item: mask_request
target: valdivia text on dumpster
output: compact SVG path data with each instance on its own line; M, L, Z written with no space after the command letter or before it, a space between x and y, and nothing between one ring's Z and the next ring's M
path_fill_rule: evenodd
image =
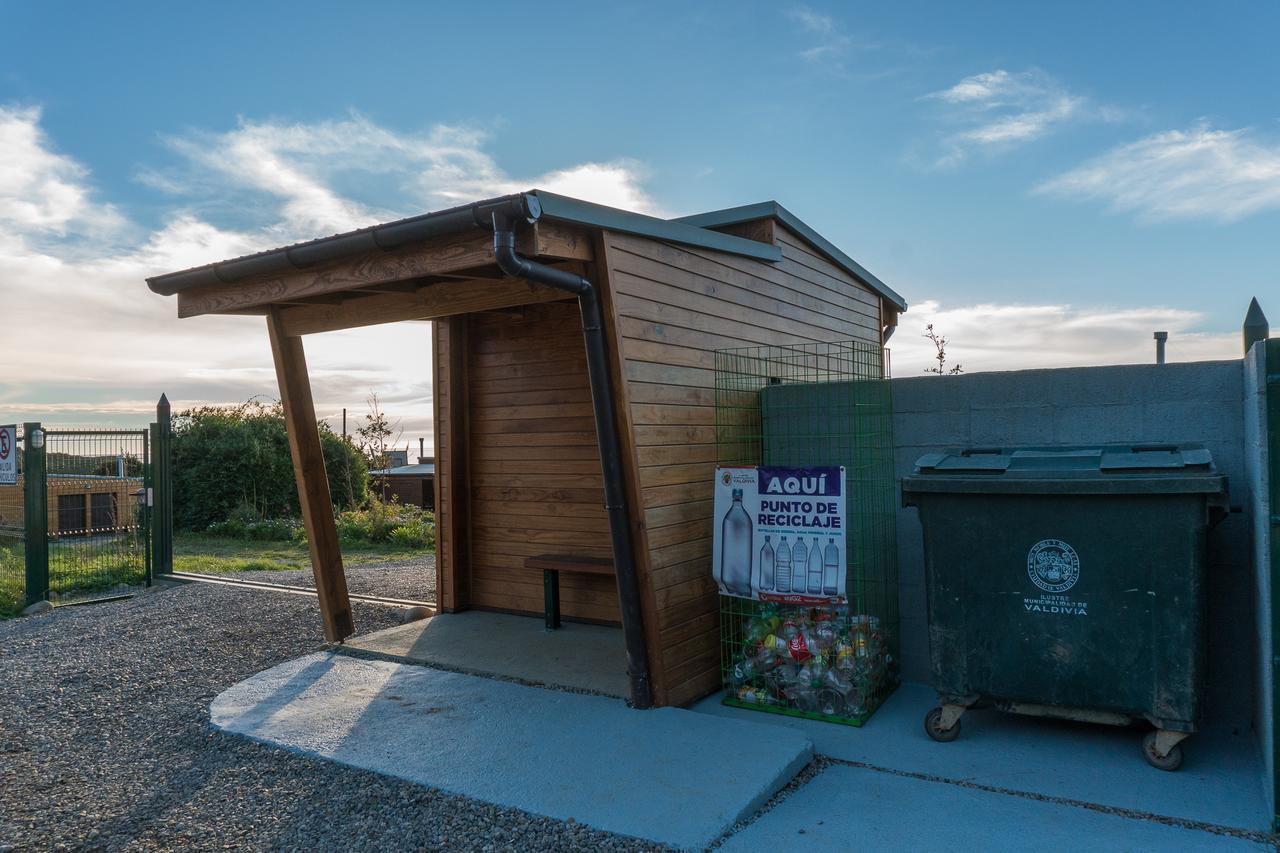
M1081 571L1079 556L1071 545L1059 539L1046 539L1035 543L1028 552L1026 570L1029 578L1044 594L1036 598L1024 598L1024 608L1029 612L1040 612L1082 616L1087 615L1087 604L1082 601L1076 601L1063 594L1076 585Z
M844 467L721 466L716 469L712 573L722 594L759 600L793 603L842 603L846 602L845 517Z

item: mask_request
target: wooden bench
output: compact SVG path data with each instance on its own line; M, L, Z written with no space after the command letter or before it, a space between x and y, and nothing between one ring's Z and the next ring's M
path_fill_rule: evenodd
M525 568L543 571L545 624L546 630L557 630L560 626L559 576L561 572L580 574L613 576L616 574L613 559L572 555L546 554L527 558L524 562Z

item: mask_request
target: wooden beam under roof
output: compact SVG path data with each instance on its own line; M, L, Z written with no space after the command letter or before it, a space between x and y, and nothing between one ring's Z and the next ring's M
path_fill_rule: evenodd
M266 318L279 387L302 515L307 536L314 578L326 640L338 643L355 631L321 443L302 342L284 331L277 309Z
M334 293L435 276L442 277L493 266L491 235L483 231L473 231L396 250L368 252L328 264L289 271L264 279L248 279L227 284L192 289L178 293L178 316L185 317L212 314L244 313L275 304L295 302ZM588 232L561 224L540 222L521 230L519 249L531 257L591 260L592 250Z
M446 281L423 285L410 293L386 293L363 296L354 295L331 304L301 305L279 309L282 328L287 335L302 335L410 320L428 320L464 314L574 298L572 294L516 278L498 280ZM579 264L560 264L561 268L578 268Z

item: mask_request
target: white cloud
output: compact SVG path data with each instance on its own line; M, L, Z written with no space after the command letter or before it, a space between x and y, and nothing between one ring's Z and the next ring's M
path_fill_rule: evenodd
M55 150L39 128L39 111L7 109L3 119L15 125L0 140L0 170L20 157L36 180L3 171L0 193L5 218L0 239L0 302L5 309L5 360L0 399L6 417L68 423L145 423L162 390L178 408L206 402L231 402L278 393L262 319L224 316L177 321L173 300L150 294L143 277L275 246L288 239L360 223L365 216L395 216L419 211L424 204L449 203L536 186L629 209L659 210L644 190L642 165L622 159L574 164L527 179L512 178L485 150L481 132L442 126L416 136L398 134L358 117L308 126L245 122L226 134L193 134L174 142L189 160L185 170L147 173L149 184L182 193L163 226L148 234L96 199L85 167ZM915 306L892 341L897 375L912 375L930 363L929 344L917 335L929 321L952 340L952 357L969 371L1151 360L1151 330L1171 330L1171 358L1234 357L1239 335L1197 334L1200 315L1161 308L1112 311L1059 305L943 307L926 301ZM428 325L410 323L310 336L307 349L319 414L335 423L346 405L352 425L363 414L366 395L376 389L388 413L403 419L406 439L430 438L430 353ZM263 203L245 207L234 228L214 226L202 213L206 199L223 202L249 191ZM124 235L134 235L128 245L90 241L87 250L78 238L114 217ZM357 200L341 188L389 178L392 188Z
M220 134L198 133L168 139L170 146L187 160L186 168L164 172L146 171L139 177L150 186L185 194L194 185L225 192L228 185L277 199L280 217L275 229L277 242L348 230L403 216L486 197L539 188L648 213L661 213L642 187L644 175L641 165L629 159L584 163L538 175L515 178L504 171L484 148L489 138L483 131L462 126L438 125L421 134L399 133L380 126L357 114L345 119L307 124L242 121L236 129ZM363 191L364 200L350 197ZM339 189L349 184L346 196Z
M1061 197L1104 201L1114 210L1134 213L1146 220L1205 219L1230 222L1267 210L1280 209L1280 141L1259 139L1248 129L1216 130L1204 122L1188 130L1169 130L1128 143L1092 159L1036 188L1037 193Z
M801 31L815 39L817 43L801 51L800 56L810 62L838 61L839 57L847 51L851 44L851 40L831 16L817 12L805 5L789 9L787 15L800 27Z
M168 141L184 159L181 168L141 170L143 184L176 196L164 225L148 234L109 205L96 202L87 168L55 149L41 127L39 109L0 107L0 301L4 306L6 354L0 401L11 417L66 423L144 423L163 390L177 408L208 402L232 402L278 394L264 327L259 317L214 317L177 321L174 301L150 293L145 277L481 197L539 187L619 207L661 213L643 188L643 166L629 159L579 163L523 179L511 176L483 149L488 137L479 131L440 125L418 135L396 133L359 116L307 125L244 121L227 133L194 132ZM318 413L335 424L346 405L352 425L363 415L365 397L376 389L386 409L404 422L406 441L424 435L430 443L430 332L428 324L410 323L308 337L307 349ZM216 227L206 214L215 210L236 227ZM110 228L113 241L81 239ZM358 199L352 196L368 183L378 187Z
M1239 354L1239 333L1209 334L1197 330L1204 318L1197 312L1159 306L1121 309L1063 304L1018 305L992 304L946 307L931 299L914 304L890 342L894 376L913 376L936 364L934 345L922 336L926 325L933 323L938 334L948 339L947 366L960 364L966 372L1153 362L1154 354L1153 331L1169 331L1168 358L1172 361L1238 358Z
M1093 106L1087 98L1071 92L1051 76L1037 69L1015 72L999 69L966 77L949 88L927 94L920 99L942 104L942 117L951 127L944 137L944 153L937 157L934 166L956 166L977 150L994 151L1007 150L1043 137L1072 121L1095 120L1118 121L1124 113L1113 107Z
M88 171L73 159L53 151L40 125L41 111L35 107L0 107L0 213L0 228L9 232L10 240L18 236L66 236L77 231L101 232L118 227L123 221L113 207L94 203L84 182Z

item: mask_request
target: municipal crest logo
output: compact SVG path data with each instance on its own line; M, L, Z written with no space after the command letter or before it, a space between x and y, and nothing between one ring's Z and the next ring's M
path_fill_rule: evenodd
M1033 583L1042 590L1052 593L1062 593L1072 588L1079 578L1080 564L1078 555L1068 543L1054 539L1046 539L1035 544L1028 553L1027 568L1028 574Z

